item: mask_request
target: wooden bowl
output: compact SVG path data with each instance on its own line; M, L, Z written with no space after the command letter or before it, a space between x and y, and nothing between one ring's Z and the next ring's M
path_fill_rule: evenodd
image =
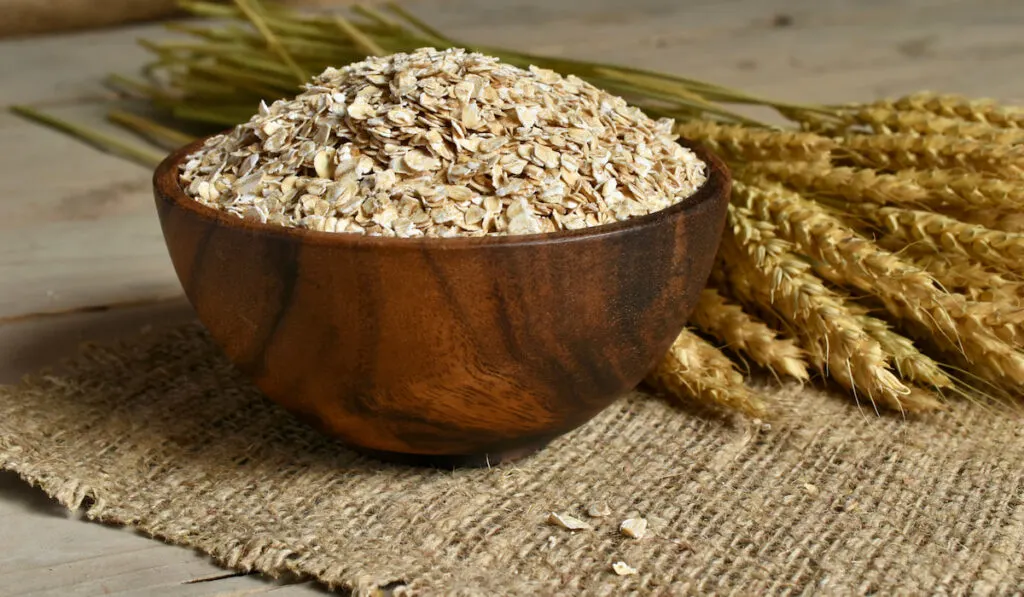
M709 179L694 196L663 211L619 223L575 231L523 236L400 239L313 231L248 222L197 203L186 195L178 181L179 164L202 145L199 141L170 155L154 172L155 199L165 240L179 280L202 322L227 357L269 397L299 417L353 447L383 458L446 466L492 464L527 454L588 421L620 396L639 384L681 331L709 275L723 228L731 181L724 163L699 147L692 147L709 166Z

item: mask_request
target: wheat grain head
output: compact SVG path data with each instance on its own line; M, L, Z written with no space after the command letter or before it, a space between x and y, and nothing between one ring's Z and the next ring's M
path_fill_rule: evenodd
M929 112L941 116L962 119L968 121L986 123L993 126L1008 128L1024 128L1024 110L1019 107L1003 106L993 100L970 99L956 95L921 92L896 99L891 103L896 109Z
M745 383L742 375L737 371L733 362L717 348L687 329L678 336L667 353L645 380L648 384L681 400L695 400L704 404L738 411L753 417L764 417L767 411L764 404Z
M743 300L770 310L786 322L799 334L803 347L817 367L853 393L855 397L864 396L873 403L900 410L912 407L901 400L911 392L889 368L888 360L878 342L872 338L835 293L824 286L809 270L809 265L795 253L792 244L777 237L771 224L757 219L748 210L732 205L729 209L727 230L721 248L727 266L730 286Z
M764 322L744 311L740 305L730 302L715 289L708 287L703 290L691 319L692 324L724 343L727 347L744 353L756 363L767 368L777 375L790 377L803 381L809 378L803 351L790 339L781 337Z
M986 364L987 369L999 372L999 378L991 381L1008 385L1024 384L1024 355L1011 343L997 335L995 328L1018 324L1020 314L997 305L975 302L943 290L928 273L861 236L819 205L780 185L768 181L757 187L738 181L734 187L733 198L761 217L774 223L780 236L792 242L810 257L815 271L824 278L834 283L859 289L876 297L892 315L913 321L925 327L936 342L963 353L970 362Z

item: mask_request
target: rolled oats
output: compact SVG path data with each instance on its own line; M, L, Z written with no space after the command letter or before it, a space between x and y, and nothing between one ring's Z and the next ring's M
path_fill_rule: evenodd
M633 575L637 574L638 570L629 565L623 561L617 561L612 564L612 569L617 575L622 576L626 576Z
M246 219L325 231L397 237L515 235L570 230L612 223L662 210L691 196L706 180L705 165L693 152L677 144L670 119L654 121L624 101L576 78L533 67L526 71L486 56L457 49L440 51L428 48L410 53L371 58L339 69L329 68L313 79L297 97L261 106L257 114L228 134L211 137L181 168L181 180L190 198Z
M591 526L585 522L569 515L552 512L550 512L547 521L549 524L573 531L580 530L587 530L591 528Z
M646 535L648 524L647 520L643 518L630 518L625 520L620 524L619 529L622 534L626 536L637 540L641 539Z

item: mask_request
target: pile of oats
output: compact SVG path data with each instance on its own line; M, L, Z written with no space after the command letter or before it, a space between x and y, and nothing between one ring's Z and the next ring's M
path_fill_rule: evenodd
M376 57L339 69L330 68L314 79L297 98L260 106L259 113L229 134L213 137L182 165L181 180L189 195L206 205L261 222L326 231L402 237L427 236L447 237L539 233L601 225L659 211L690 196L706 181L705 164L692 152L676 143L671 120L654 121L623 101L577 78L533 67L528 71L505 64L494 58L461 50L422 49L411 53Z

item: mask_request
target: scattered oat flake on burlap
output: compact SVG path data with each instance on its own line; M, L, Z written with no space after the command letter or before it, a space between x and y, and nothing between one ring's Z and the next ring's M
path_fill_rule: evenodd
M603 503L593 504L587 508L587 515L592 518L599 518L609 516L611 513L611 509L606 503L602 502Z
M548 523L565 529L574 531L579 530L586 530L591 528L589 524L579 519L568 515L551 512L547 520Z
M620 576L624 576L633 575L637 574L637 569L632 567L623 561L618 561L612 564L612 568L615 573Z
M647 520L643 518L630 518L623 521L620 525L619 529L622 534L633 539L642 539L645 535L647 530L648 524Z

